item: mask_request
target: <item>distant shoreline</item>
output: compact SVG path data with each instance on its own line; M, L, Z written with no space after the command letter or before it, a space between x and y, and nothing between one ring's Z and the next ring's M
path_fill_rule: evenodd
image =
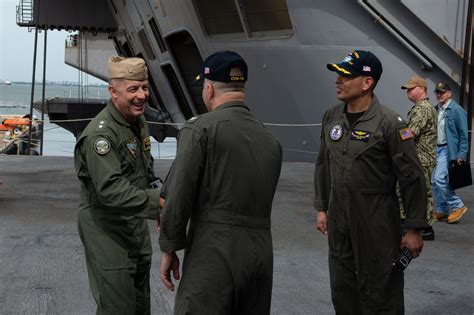
M72 86L80 86L79 83L75 82L50 81L46 81L46 85L51 85ZM0 81L1 86L2 85L14 85L12 84L19 85L30 85L31 87L31 82L21 81L8 81L12 83L6 84L2 81ZM109 86L105 83L101 84L96 83L92 83L92 84L85 85L83 86L94 87L105 87ZM35 85L42 85L42 82L37 81L36 80Z

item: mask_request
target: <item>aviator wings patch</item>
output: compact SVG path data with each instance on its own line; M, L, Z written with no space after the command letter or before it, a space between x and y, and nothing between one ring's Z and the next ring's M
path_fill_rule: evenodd
M371 134L368 132L360 130L353 130L351 133L350 138L351 140L355 140L367 142L369 141Z

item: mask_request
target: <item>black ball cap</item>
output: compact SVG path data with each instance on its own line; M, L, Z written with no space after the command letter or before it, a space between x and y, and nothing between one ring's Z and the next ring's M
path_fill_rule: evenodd
M441 82L437 84L436 83L435 90L433 91L437 92L441 92L443 93L447 91L451 91L451 89L450 87L447 83Z
M372 52L368 51L358 50L354 50L347 55L340 63L333 63L327 64L327 68L332 71L336 72L341 75L347 77L368 76L372 77L374 80L378 81L382 74L383 70L382 65L380 61Z
M204 78L214 81L223 82L246 82L248 77L248 69L247 64L241 56L235 52L231 51L218 51L211 55L205 60L202 72L196 78L197 81L201 80ZM241 71L232 71L236 68Z

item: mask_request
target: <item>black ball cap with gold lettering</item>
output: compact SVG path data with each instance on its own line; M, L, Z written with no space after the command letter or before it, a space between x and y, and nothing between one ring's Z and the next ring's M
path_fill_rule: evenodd
M196 78L197 81L201 80L204 78L214 81L223 82L247 82L248 70L247 64L243 58L238 54L232 51L219 51L209 56L205 61L202 72Z
M380 60L372 53L370 51L354 50L347 55L340 63L331 63L326 65L328 69L337 73L340 75L348 77L369 76L378 81L382 74L383 69Z

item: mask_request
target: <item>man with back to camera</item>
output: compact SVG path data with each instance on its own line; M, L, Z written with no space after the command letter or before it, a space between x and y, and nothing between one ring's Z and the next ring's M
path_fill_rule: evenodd
M162 251L161 278L166 287L173 291L174 287L170 275L171 271L175 279L179 278L179 259L175 252L184 248L183 276L176 296L174 314L269 314L272 291L273 253L270 221L272 202L281 170L282 152L281 145L265 127L251 113L245 102L245 84L248 70L246 62L237 53L229 51L218 51L205 60L202 74L204 81L202 97L209 112L189 119L179 133L176 158L166 180L166 190L159 243Z
M467 160L468 144L468 134L467 115L464 109L452 99L452 92L450 86L446 83L437 83L434 91L438 102L436 106L437 116L437 146L436 150L437 164L434 169L432 177L432 183L436 206L436 211L434 215L437 221L446 221L451 224L458 223L468 209L460 198L449 186L448 173L448 167L449 163L456 163L460 164Z
M403 271L391 271L394 260L400 252L401 245L407 247L416 258L423 248L423 241L417 229L426 228L426 198L418 198L426 193L422 169L416 154L412 133L400 116L392 110L380 104L373 91L382 74L382 66L378 58L370 52L358 50L352 52L340 63L327 64L328 69L337 73L336 86L337 98L343 102L325 112L323 119L320 149L317 158L315 172L315 207L317 211L317 229L328 236L330 284L332 300L336 313L341 314L404 313ZM400 190L406 213L405 225L407 229L405 236L401 239L400 212L396 194L396 181L400 182Z
M153 158L150 151L151 147L147 124L143 115L149 95L146 64L142 58L125 58L114 56L109 59L109 92L111 97L105 108L90 122L77 141L74 156L76 171L81 184L80 203L78 217L79 234L85 249L90 288L97 305L97 314L150 314L150 272L152 252L150 236L146 219L156 219L159 211L159 190L151 189L150 185L155 179L153 168Z
M436 164L436 154L435 150L436 144L436 111L427 96L427 81L419 76L412 76L405 84L401 86L401 89L406 91L408 99L414 104L407 115L407 124L414 136L417 155L421 163L423 169L425 181L427 197L427 216L428 228L420 232L424 240L434 240L434 231L432 227L434 220L434 203L431 185L431 178L433 169ZM405 214L403 209L402 214L403 219Z

